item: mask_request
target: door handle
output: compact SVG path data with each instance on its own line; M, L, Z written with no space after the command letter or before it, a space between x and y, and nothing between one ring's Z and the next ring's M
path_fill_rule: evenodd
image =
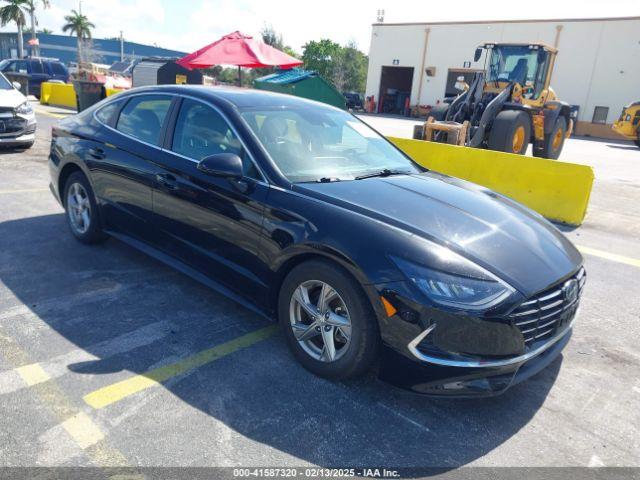
M168 189L173 190L177 190L178 186L176 177L170 174L156 174L156 181L162 186Z
M104 159L106 157L105 152L104 150L100 148L95 147L90 149L89 150L89 155L94 158L100 160Z

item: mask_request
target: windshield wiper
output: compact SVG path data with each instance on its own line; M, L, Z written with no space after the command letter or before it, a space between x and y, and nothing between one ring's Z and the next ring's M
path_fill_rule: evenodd
M399 175L410 174L411 172L395 170L388 169L384 169L379 171L366 174L355 177L355 180L359 180L376 177L387 177L393 175Z

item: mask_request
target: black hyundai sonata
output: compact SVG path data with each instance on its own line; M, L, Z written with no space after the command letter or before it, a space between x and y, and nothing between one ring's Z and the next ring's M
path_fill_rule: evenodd
M383 379L419 393L458 396L494 395L540 371L556 357L568 341L586 278L580 253L554 226L532 211L486 188L423 169L357 117L329 106L289 96L247 90L182 86L164 86L130 90L62 121L53 131L50 159L51 189L64 208L71 233L82 243L97 243L112 235L211 286L266 317L277 317L293 354L304 367L323 377L343 379L360 375L375 366Z

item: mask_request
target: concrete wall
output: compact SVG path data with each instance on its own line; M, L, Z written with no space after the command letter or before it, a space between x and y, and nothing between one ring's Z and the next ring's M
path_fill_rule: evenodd
M607 124L617 119L624 105L639 98L638 81L640 77L640 17L627 19L559 20L518 22L414 24L373 24L366 94L379 99L380 78L382 66L403 66L411 66L415 68L410 104L433 105L443 100L448 69L463 67L465 61L471 61L471 68L484 68L484 55L478 63L473 62L474 49L487 41L508 42L542 42L557 46L559 52L551 84L561 99L580 107L579 120L591 122L595 106L609 106ZM434 77L424 75L420 98L418 99L420 73L426 28L429 33L424 65L437 67Z

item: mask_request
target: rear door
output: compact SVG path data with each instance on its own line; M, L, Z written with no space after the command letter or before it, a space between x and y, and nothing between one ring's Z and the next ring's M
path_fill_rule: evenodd
M108 228L152 243L155 237L151 231L152 201L152 189L158 169L153 160L160 155L164 129L173 100L172 95L162 94L145 94L132 96L109 104L96 112L96 118L103 125L96 142L85 149L83 156L92 173L95 192L101 203L101 210Z
M153 223L168 242L171 253L201 272L255 302L266 293L266 286L263 282L264 270L258 258L258 246L262 228L264 204L269 187L232 125L214 106L195 99L184 98L174 112L173 126L168 129L165 150L155 158L161 171L158 175L153 197ZM222 152L235 153L243 159L245 177L239 181L211 176L198 170L198 162L207 156Z

